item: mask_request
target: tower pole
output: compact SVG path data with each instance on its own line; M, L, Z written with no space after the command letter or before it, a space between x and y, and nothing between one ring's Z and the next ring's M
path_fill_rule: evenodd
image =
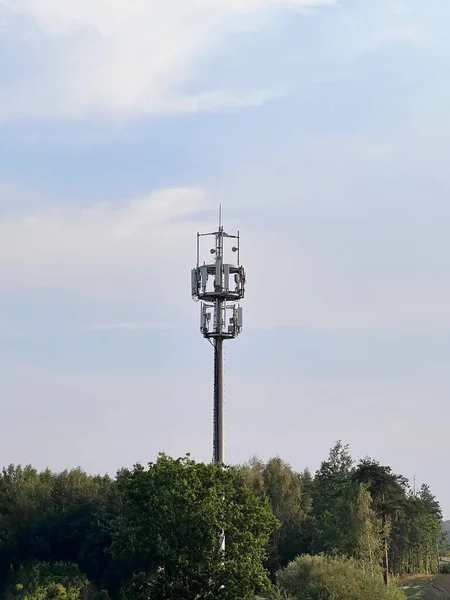
M238 302L245 297L245 269L239 264L240 256L239 247L240 241L239 234L231 235L225 232L223 227L220 208L218 230L211 233L197 234L197 265L191 273L192 296L195 301L201 300L201 321L200 330L203 336L210 342L214 349L214 387L213 410L213 462L221 468L225 463L224 422L224 340L237 338L242 329L242 310ZM213 248L209 247L209 253L215 258L201 262L200 257L200 240L206 236L214 237L215 243ZM225 549L225 535L223 530L220 535L220 548L223 556ZM224 249L224 240L233 243L232 247ZM227 260L224 265L224 256Z
M214 463L221 465L225 463L224 446L224 386L223 379L224 363L223 359L224 341L221 337L215 338L214 347L214 418L213 457Z
M216 336L214 340L214 421L213 452L214 462L219 465L223 465L225 461L224 450L224 365L223 357L224 345L223 333L225 309L225 299L223 296L223 267L224 233L221 221L221 206L219 212L219 228L216 237L215 260L216 268L214 288L218 295L215 302L215 328Z
M213 451L213 462L222 468L225 462L224 447L225 443L224 436L224 393L223 376L224 366L223 359L224 341L222 337L217 337L214 342L214 371L215 375L214 396L214 428ZM225 532L221 531L219 535L220 550L223 557L225 552Z

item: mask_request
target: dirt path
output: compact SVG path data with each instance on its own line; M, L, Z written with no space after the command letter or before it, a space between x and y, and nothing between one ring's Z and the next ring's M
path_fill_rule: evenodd
M429 587L425 589L423 595L421 596L422 600L450 600L450 574L443 574L436 577L431 583Z

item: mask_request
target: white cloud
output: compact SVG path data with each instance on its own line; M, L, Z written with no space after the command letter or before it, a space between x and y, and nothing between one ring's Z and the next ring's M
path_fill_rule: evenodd
M250 329L283 326L329 331L421 332L447 330L450 326L447 307L450 300L450 286L442 274L448 272L448 244L444 219L424 218L408 189L398 189L395 197L409 196L408 217L395 216L400 207L389 197L383 205L374 183L376 200L367 188L372 172L360 157L365 154L359 146L346 159L345 144L340 144L340 159L331 143L327 152L321 147L317 151L318 164L313 159L303 163L302 188L308 192L301 202L295 193L298 168L294 180L287 179L282 185L262 177L259 171L251 177L250 188L242 181L237 189L226 189L225 196L234 199L225 206L225 224L231 232L238 227L242 230L242 260L248 274L247 294L243 304L245 327ZM119 311L89 315L86 330L125 331L171 329L173 321L198 320L198 309L190 303L190 271L195 261L195 232L211 230L210 208L216 210L205 191L195 188L159 190L144 198L116 204L96 204L86 208L60 205L53 208L41 208L25 214L0 214L0 288L6 291L17 288L42 286L89 299L100 299L99 305L113 302ZM252 212L239 216L239 223L230 222L229 213L242 212L242 201L252 196L258 199L261 214L255 223ZM382 159L376 153L367 157L369 162L382 163L381 172L388 168L389 154ZM144 303L149 310L143 319L133 312L134 301ZM343 167L348 160L361 172L358 176ZM271 201L284 196L275 213ZM323 178L323 161L328 164L327 177ZM270 224L265 221L267 210L274 219Z
M335 0L100 0L4 0L0 29L8 51L7 40L20 41L26 66L13 80L0 84L0 120L29 115L82 118L91 114L106 112L133 115L194 110L239 104L260 104L272 97L271 92L263 91L241 97L227 90L213 90L198 94L189 94L185 91L208 53L232 33L254 26L256 18L266 14L269 9L303 9L333 4Z
M242 229L242 259L249 276L244 308L245 328L285 326L327 331L367 331L415 333L449 331L450 288L446 274L450 269L448 226L450 216L447 200L450 184L445 165L448 143L431 132L392 140L334 137L284 146L281 172L277 146L264 149L245 165L245 172L229 171L213 186L214 194L195 188L161 190L139 199L81 207L59 203L56 208L36 207L22 214L6 206L11 185L0 191L0 290L29 286L47 286L56 291L99 300L98 306L115 303L109 314L101 309L84 316L82 323L124 330L141 327L151 328L148 323L198 321L198 308L190 303L190 272L195 260L195 231L210 231L215 222L215 202L223 201L226 226L231 231ZM135 304L146 307L145 312L133 311Z
M203 190L192 188L159 190L146 197L117 205L105 203L92 205L86 208L60 205L54 207L37 209L33 212L4 215L0 222L0 268L2 272L0 287L31 286L55 286L83 293L94 293L98 291L103 295L112 289L116 294L129 295L145 290L146 295L151 292L162 301L171 294L175 275L182 269L189 275L189 266L195 258L195 227L186 221L189 216L210 207ZM202 217L197 214L196 223L202 223Z

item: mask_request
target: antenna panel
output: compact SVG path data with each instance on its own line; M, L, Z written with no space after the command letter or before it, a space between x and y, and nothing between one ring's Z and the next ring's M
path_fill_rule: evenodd
M224 289L228 291L229 289L230 269L230 265L228 264L224 264L223 266L223 270L224 280L223 285Z
M201 320L200 329L203 333L206 329L206 314L204 305L202 303L201 308Z
M243 326L243 312L242 307L238 307L237 312L237 325L239 330L241 330Z
M207 266L206 265L202 265L200 268L201 280L201 285L203 289L203 291L205 291L207 286L208 276Z
M216 286L220 288L222 287L222 259L218 258L217 257L216 264L215 283L215 287Z
M191 272L191 277L192 295L194 296L198 294L198 277L197 270L195 267Z

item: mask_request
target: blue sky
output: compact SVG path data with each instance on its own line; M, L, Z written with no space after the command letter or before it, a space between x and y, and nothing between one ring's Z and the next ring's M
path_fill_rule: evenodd
M233 462L279 454L297 468L316 468L337 438L349 443L355 458L371 455L411 479L429 482L450 516L450 484L443 475L448 447L450 330L449 149L450 5L436 0L321 1L317 0L136 0L125 3L100 0L4 0L0 9L0 396L3 416L0 439L2 461L63 468L80 465L92 472L115 471L122 466L152 460L161 449L176 456L188 451L201 460L211 459L212 354L198 331L198 307L190 299L190 269L194 265L196 230L209 230L217 221L217 205L222 202L226 228L242 232L242 259L248 274L244 334L226 347L226 423L228 459Z

